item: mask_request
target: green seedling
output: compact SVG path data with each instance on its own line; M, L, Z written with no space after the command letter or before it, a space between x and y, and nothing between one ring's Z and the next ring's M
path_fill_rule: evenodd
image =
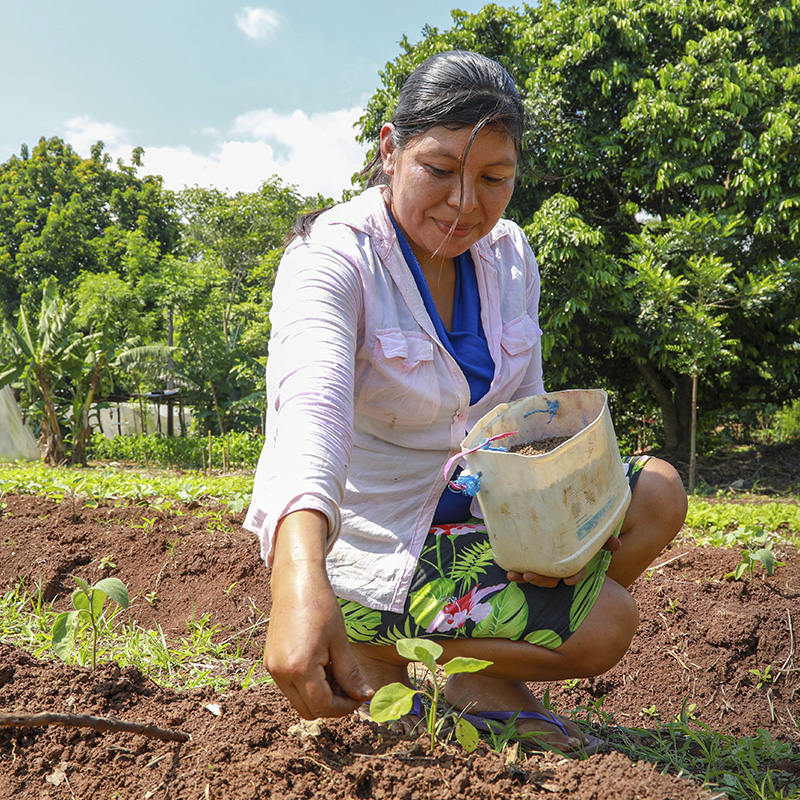
M113 555L102 556L98 565L98 569L101 571L116 569L116 564Z
M102 579L92 586L78 577L71 575L79 586L72 594L72 603L75 610L60 613L54 621L51 632L52 649L62 660L67 661L75 646L76 638L89 625L92 631L92 669L96 668L99 625L106 599L109 598L121 608L128 608L129 598L127 587L119 578L110 577Z
M758 681L757 688L761 688L765 686L770 686L775 682L776 676L771 673L771 665L767 665L763 671L756 669L750 669L749 672L754 675L755 675Z
M729 580L741 580L745 573L749 573L751 581L754 578L755 570L758 564L762 565L768 576L773 575L776 567L781 566L785 563L776 561L772 552L773 543L769 542L763 547L757 550L745 549L741 551L741 560L734 570L723 577Z
M424 639L415 638L411 639L401 639L396 642L396 650L401 657L413 662L420 662L430 671L432 687L431 691L422 691L408 687L400 683L394 683L381 687L376 693L370 704L370 713L376 722L386 722L399 719L411 711L414 695L418 693L422 694L430 700L430 707L425 716L431 751L435 749L436 737L448 715L437 720L437 709L441 688L436 678L437 663L443 652L443 648L438 643ZM489 666L494 662L479 659L464 657L456 657L441 666L446 676L461 673L475 673ZM457 718L455 732L457 741L469 752L475 749L479 740L478 733L474 726L462 718Z
M641 714L650 718L651 719L655 719L659 717L659 713L657 709L655 703L649 707L642 709Z

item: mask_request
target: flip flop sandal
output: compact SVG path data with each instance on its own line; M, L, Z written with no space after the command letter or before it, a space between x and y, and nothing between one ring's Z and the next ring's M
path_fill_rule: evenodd
M505 712L501 711L486 711L473 714L461 712L460 717L473 724L478 730L496 733L504 731L509 721L539 720L555 725L567 738L571 738L564 725L556 715L548 713L543 714L534 711ZM590 741L578 748L559 749L553 745L551 749L571 758L579 758L595 754L606 746L605 741L589 734L585 734ZM519 733L511 739L518 742L524 747L534 749L542 743L536 742L532 733Z

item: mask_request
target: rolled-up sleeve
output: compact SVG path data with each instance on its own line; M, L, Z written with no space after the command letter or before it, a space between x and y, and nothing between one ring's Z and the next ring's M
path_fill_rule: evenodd
M353 443L353 408L355 355L362 304L362 286L357 269L348 259L326 248L300 242L287 251L280 266L273 293L267 379L268 406L266 440L255 477L253 497L244 526L260 535L262 555L269 564L276 526L285 514L302 509L318 510L328 518L330 548L339 533L341 522L340 506L343 500Z

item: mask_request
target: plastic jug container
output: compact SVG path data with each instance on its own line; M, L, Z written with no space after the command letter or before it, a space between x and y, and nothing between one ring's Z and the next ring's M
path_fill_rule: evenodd
M618 531L631 498L604 391L575 389L533 396L497 406L474 426L462 443L462 452L479 446L490 436L516 431L514 435L488 443L484 448L462 455L468 467L464 474L480 475L480 488L477 494L496 562L505 569L561 577L573 575L589 562L611 535ZM539 455L524 455L497 450L544 439L567 436L571 437L552 451Z

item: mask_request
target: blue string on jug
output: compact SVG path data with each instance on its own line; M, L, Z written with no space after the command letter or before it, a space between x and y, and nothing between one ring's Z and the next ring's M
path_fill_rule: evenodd
M515 435L518 431L513 431L486 438L477 446L465 451L460 452L451 457L446 463L444 469L444 474L447 480L447 484L452 490L463 493L469 496L475 496L480 489L480 481L481 475L480 471L477 475L460 475L454 480L447 479L449 473L454 462L464 456L482 449L506 452L508 448L502 447L489 447L490 443L499 439Z
M549 413L549 417L546 424L549 424L552 420L553 416L557 413L559 406L559 401L545 398L547 409L536 409L524 414L525 418L536 413Z

